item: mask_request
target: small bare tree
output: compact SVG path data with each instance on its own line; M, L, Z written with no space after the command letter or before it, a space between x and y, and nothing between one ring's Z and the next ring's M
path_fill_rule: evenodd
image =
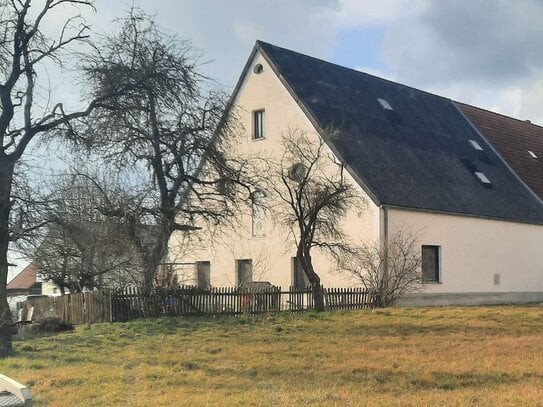
M279 199L279 203L275 208L283 224L290 230L290 234L296 245L296 257L311 285L317 311L324 311L324 299L320 277L313 265L311 254L314 248L322 250L339 260L346 254L353 251L347 240L341 224L350 208L361 208L366 206L362 196L346 178L344 166L327 150L325 141L322 137L297 130L291 130L283 138L284 153L278 168L279 183L273 184L270 188ZM334 131L329 131L325 137L334 137Z
M84 289L106 288L120 288L130 285L138 285L143 275L136 250L124 234L123 229L116 219L105 217L99 212L104 202L98 190L89 187L88 182L81 182L81 178L77 178L70 190L60 190L54 207L49 210L48 224L44 229L43 240L37 250L35 259L40 265L40 273L44 278L52 280L62 288L67 288L72 292L78 292Z
M419 291L422 287L421 264L421 255L417 235L406 229L400 229L391 236L380 241L364 245L351 255L344 259L342 266L343 271L357 277L370 293L371 300L375 307L386 307L407 293Z

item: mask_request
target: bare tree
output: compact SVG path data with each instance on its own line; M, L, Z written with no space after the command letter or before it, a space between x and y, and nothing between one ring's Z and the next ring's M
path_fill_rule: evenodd
M283 224L288 228L297 248L296 257L311 285L317 311L324 311L324 300L320 277L313 265L311 254L314 248L324 251L338 260L347 253L352 251L341 224L350 208L363 208L365 203L361 195L346 178L343 165L329 152L322 137L297 130L293 130L283 137L284 154L279 165L278 173L280 182L271 187L281 203L275 208ZM325 137L334 137L334 131L329 131Z
M7 253L10 238L19 235L22 231L11 234L9 228L10 215L14 202L12 198L12 188L16 164L20 161L30 142L39 136L54 131L58 133L71 133L70 121L86 116L110 96L106 93L102 94L81 111L67 113L62 103L52 103L47 98L39 100L40 92L48 83L38 82L38 73L43 71L44 64L62 65L67 51L71 46L88 41L87 26L79 15L79 8L93 8L93 0L44 0L37 2L30 0L1 0L0 5L0 137L2 143L0 147L0 358L8 355L12 352L11 339L14 325L11 318L6 296L6 288L8 269ZM44 34L42 27L50 15L62 7L63 9L76 8L74 17L68 18L58 28L58 34L49 37Z
M47 280L55 282L63 292L66 287L72 292L104 287L117 288L137 284L141 279L142 274L139 259L133 246L124 235L122 226L118 222L103 215L100 211L105 205L105 185L112 189L111 182L103 181L99 183L98 176L91 177L80 173L67 176L58 183L50 195L46 217L48 223L42 230L40 239L34 238L35 251L34 260L38 262L40 274Z
M234 120L223 115L227 106L224 94L212 90L214 85L199 73L198 56L190 44L160 30L151 19L138 9L132 9L127 17L119 21L120 31L96 46L94 56L87 61L86 74L94 97L123 87L131 89L113 100L108 111L97 112L89 122L88 133L95 137L95 147L130 177L141 181L138 188L124 191L126 199L112 200L104 213L117 218L125 225L125 232L140 254L145 273L143 288L145 294L150 295L157 269L166 256L170 237L175 230L184 232L198 229L201 222L219 223L234 214L234 203L239 201L240 195L235 199L235 191L244 176L244 164L227 155L233 138ZM153 226L152 239L143 239L140 231L142 225ZM150 75L153 80L143 80Z
M343 271L357 277L370 293L372 303L377 307L386 307L407 293L419 291L422 287L421 264L421 255L418 243L418 236L405 228L397 231L386 239L363 246L356 252L344 259L342 266Z

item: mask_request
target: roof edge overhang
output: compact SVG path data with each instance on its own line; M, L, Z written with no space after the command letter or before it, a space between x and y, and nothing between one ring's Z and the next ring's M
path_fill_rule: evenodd
M444 215L469 218L476 219L489 220L521 224L528 225L539 226L543 226L543 221L539 222L526 220L506 218L496 217L478 214L467 213L424 208L409 207L392 204L381 203L380 208L384 208L408 211L413 212L425 213L437 215Z

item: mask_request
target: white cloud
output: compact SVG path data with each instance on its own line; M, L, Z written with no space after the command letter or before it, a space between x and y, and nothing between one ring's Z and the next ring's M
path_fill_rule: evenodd
M434 0L417 9L416 13L402 15L388 22L382 48L384 60L391 73L401 82L455 99L524 119L530 119L543 124L543 55L541 48L543 29L540 19L543 14L543 3L536 0L525 0L513 2L489 0L473 0L469 2L461 2L454 0Z
M372 0L340 0L333 18L335 25L343 29L356 28L372 26L386 25L396 20L401 16L409 15L415 13L426 5L427 0L382 0L378 1Z

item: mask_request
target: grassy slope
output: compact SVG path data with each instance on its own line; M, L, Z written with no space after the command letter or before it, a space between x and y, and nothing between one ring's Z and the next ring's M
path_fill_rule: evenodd
M0 371L30 385L37 405L327 405L427 405L431 406L498 405L539 405L543 399L543 307L491 307L477 308L390 309L372 313L365 311L347 313L269 316L255 319L237 318L202 320L167 318L122 324L104 324L80 327L74 332L15 343L17 356L0 362Z

